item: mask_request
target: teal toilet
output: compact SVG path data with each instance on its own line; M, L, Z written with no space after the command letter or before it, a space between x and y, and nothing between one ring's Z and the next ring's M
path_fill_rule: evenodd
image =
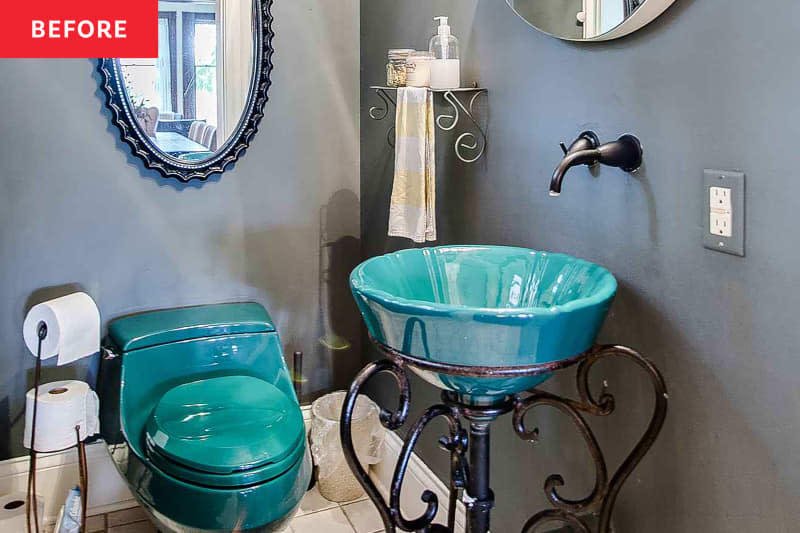
M120 470L134 495L162 532L267 532L283 530L309 485L312 468L302 416L273 322L266 310L256 303L205 306L153 312L118 319L109 325L109 335L98 382L101 401L101 431Z

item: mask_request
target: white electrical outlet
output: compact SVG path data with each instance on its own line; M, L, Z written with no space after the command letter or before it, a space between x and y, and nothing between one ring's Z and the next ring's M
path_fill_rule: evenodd
M707 221L703 239L703 243L706 248L725 253L741 256L745 255L744 241L745 203L745 175L741 172L708 169L704 171L704 216Z
M722 187L710 187L710 207L713 208L723 209L729 211L732 209L731 194L731 189Z
M714 235L725 237L732 237L732 226L733 218L731 196L731 188L715 187L709 187L709 194L710 218L709 231Z
M715 235L723 237L732 237L732 215L730 212L724 213L715 212L713 209L710 215L710 232Z

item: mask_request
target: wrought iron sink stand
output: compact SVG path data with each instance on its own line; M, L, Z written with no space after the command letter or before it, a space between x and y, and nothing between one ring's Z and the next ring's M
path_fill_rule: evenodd
M540 533L545 525L571 528L575 533L609 533L612 513L620 489L656 440L666 417L668 398L665 383L658 369L647 359L631 348L616 345L598 346L579 356L565 361L524 367L477 367L452 365L423 360L395 350L372 339L387 358L367 365L351 385L342 412L341 439L348 464L378 510L387 533L401 531L431 533L452 533L456 532L455 513L457 500L461 495L466 507L466 533L488 533L490 525L490 512L495 503L489 480L490 425L500 416L512 412L514 430L525 441L538 442L539 428L528 429L525 424L526 414L540 405L559 409L572 420L586 443L595 464L595 487L584 499L572 500L561 497L557 489L565 484L563 477L556 474L547 477L544 486L545 495L553 508L541 511L529 518L521 533ZM409 430L394 472L387 503L356 458L351 432L352 417L357 397L367 382L376 375L386 373L393 376L399 389L399 404L395 413L382 409L379 419L387 429L396 430L405 424L409 413L410 391L407 367L453 375L484 378L504 378L548 374L577 364L577 385L579 400L563 398L535 388L524 396L514 394L491 405L474 405L462 402L456 394L445 392L442 396L442 403L428 408ZM602 451L584 415L608 416L615 410L615 402L605 382L598 398L592 395L589 385L590 370L599 360L621 357L635 363L650 377L654 390L655 408L647 429L635 447L610 479ZM400 494L408 463L417 442L426 426L436 418L443 418L449 426L449 434L439 440L441 447L450 453L451 467L447 526L434 523L439 507L437 496L427 489L420 497L428 506L422 516L410 520L400 510ZM597 525L591 525L584 518L593 513L598 517ZM462 417L468 424L468 431L462 424Z

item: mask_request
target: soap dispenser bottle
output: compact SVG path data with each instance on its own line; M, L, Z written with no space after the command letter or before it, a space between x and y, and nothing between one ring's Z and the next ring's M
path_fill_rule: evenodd
M460 87L460 63L458 39L452 35L448 21L448 17L440 16L433 19L439 21L438 33L431 38L429 48L434 57L431 63L431 77L430 88L435 89L452 89Z

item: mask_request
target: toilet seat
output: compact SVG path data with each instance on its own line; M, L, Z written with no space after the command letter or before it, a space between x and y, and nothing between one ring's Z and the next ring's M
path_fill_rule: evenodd
M147 453L155 465L170 475L188 482L213 487L237 487L260 483L279 476L291 468L303 456L305 431L301 413L294 401L272 384L250 376L226 376L200 380L180 385L166 392L157 404L146 425L145 440Z

